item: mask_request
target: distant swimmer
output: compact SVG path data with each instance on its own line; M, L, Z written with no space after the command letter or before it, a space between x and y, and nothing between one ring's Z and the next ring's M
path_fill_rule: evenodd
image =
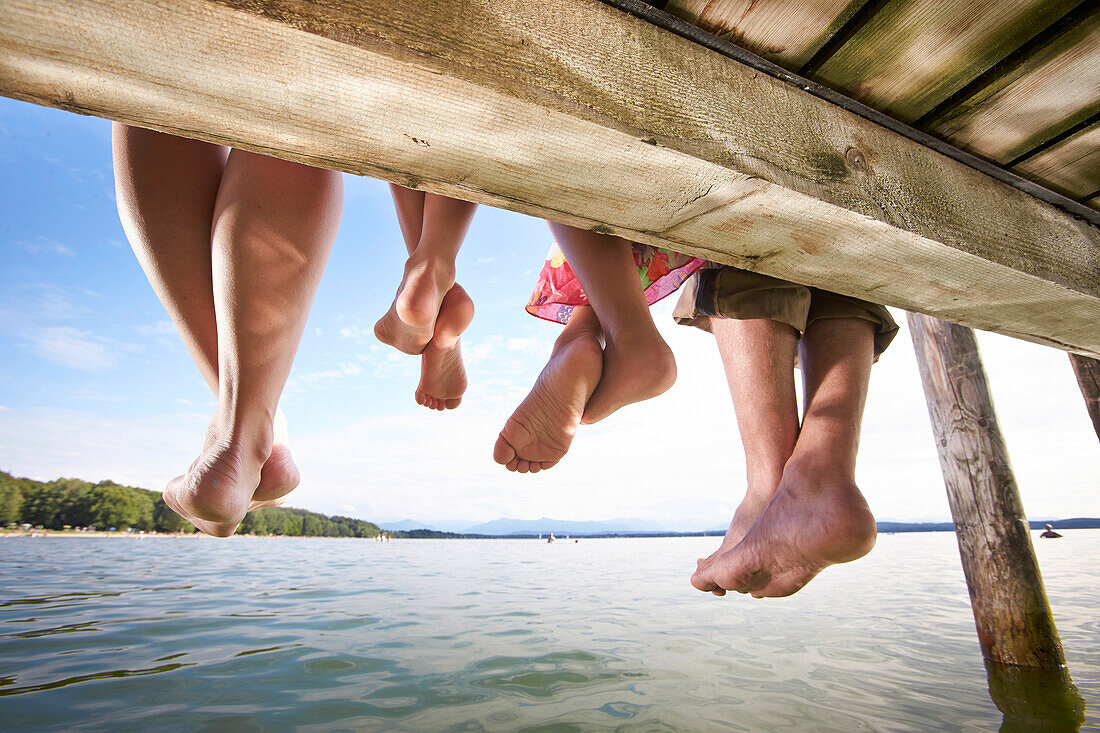
M548 543L552 543L556 541L556 539L553 533L551 532L548 537L547 542Z
M1052 525L1048 523L1045 526L1045 531L1040 534L1040 538L1060 538L1064 536L1054 531Z

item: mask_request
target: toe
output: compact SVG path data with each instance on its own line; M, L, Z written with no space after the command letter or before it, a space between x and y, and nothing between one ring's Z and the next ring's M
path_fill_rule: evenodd
M494 448L493 455L495 461L499 464L507 466L509 470L515 470L513 463L517 460L517 455L515 450L509 442L500 434Z
M457 398L453 398L445 400L445 405L446 409L454 409L458 407L461 402L461 397Z

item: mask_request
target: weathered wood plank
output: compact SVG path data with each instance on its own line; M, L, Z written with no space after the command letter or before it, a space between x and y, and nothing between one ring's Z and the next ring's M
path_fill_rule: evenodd
M789 69L797 71L867 0L818 0L814 2L791 3L786 0L671 0L665 7L666 11Z
M1066 663L1030 539L1030 531L993 407L975 336L971 330L918 314L907 315L940 459L981 648L986 658L998 663L1029 667L1058 668Z
M1014 170L1031 179L1042 183L1048 187L1074 198L1080 198L1100 188L1100 123L1073 136L1018 165ZM1096 61L1100 69L1100 56Z
M780 276L1089 354L1100 354L1099 232L1089 224L840 108L593 0L458 0L283 2L191 0L169 3L8 0L0 33L0 91L7 95L448 194L675 248Z
M1086 404L1086 408L1098 437L1100 439L1100 360L1084 357L1074 354L1069 354L1072 366Z
M843 90L855 98L907 122L914 121L1014 50L1031 36L1063 15L1076 3L1072 0L953 0L894 0L881 9L855 36L817 70L813 78Z
M1002 163L1012 161L1100 110L1100 13L1096 13L1065 33L1011 72L1001 77L960 105L942 120L933 123L931 131L958 146Z

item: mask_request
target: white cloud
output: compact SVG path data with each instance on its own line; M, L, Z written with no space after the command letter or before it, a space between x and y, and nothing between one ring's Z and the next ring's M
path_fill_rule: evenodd
M59 365L79 370L96 371L114 368L118 362L118 344L89 332L66 326L57 326L39 329L29 335L32 350L41 357Z
M49 239L40 235L33 241L20 240L13 242L15 246L32 254L37 254L42 253L65 256L73 256L75 253L69 248L54 239Z
M341 328L338 333L342 339L350 339L359 342L369 341L372 342L376 341L373 330L373 328L366 328L355 325Z

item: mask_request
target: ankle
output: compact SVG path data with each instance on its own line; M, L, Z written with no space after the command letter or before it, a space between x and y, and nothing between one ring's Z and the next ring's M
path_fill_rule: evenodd
M792 457L784 468L780 484L789 490L797 493L808 494L842 491L859 493L853 470L842 461L832 460L817 460L813 457L809 458Z
M621 319L617 322L604 327L604 332L608 342L622 348L636 348L655 349L671 351L650 317L636 319Z
M448 280L453 284L456 272L456 267L454 258L432 250L423 251L419 249L411 254L406 261L404 270L406 275L413 271L418 269L429 273L438 280Z
M258 461L262 464L270 455L274 442L274 430L272 420L267 418L249 419L240 415L224 414L215 416L207 431L207 443L209 448L236 456L241 461Z

